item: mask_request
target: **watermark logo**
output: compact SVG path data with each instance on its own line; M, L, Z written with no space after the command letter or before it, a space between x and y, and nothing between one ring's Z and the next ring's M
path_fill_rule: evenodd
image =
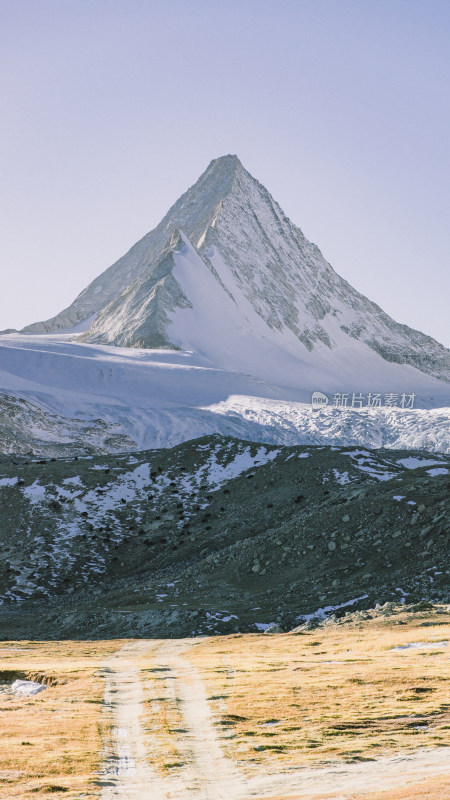
M311 401L313 408L319 408L325 406L329 403L329 399L327 395L322 392L318 391L314 391L312 394Z
M410 393L380 392L370 392L366 394L345 392L337 392L332 395L331 402L329 397L321 391L313 391L311 398L311 402L313 409L317 409L329 405L333 407L346 408L378 408L383 406L389 408L413 409L416 396L414 392Z

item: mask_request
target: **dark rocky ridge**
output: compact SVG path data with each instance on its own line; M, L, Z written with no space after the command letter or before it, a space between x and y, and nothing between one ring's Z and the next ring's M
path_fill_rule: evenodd
M279 447L214 436L187 442L170 450L46 461L3 456L0 461L1 566L0 571L0 635L5 638L174 637L216 632L253 631L260 625L276 621L286 630L320 608L340 606L336 614L406 597L407 603L425 598L450 603L448 562L449 506L449 458L419 452L320 447ZM399 460L409 458L409 470Z

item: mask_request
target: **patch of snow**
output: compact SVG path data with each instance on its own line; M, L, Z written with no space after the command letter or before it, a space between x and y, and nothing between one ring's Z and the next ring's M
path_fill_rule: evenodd
M75 477L70 477L65 479L61 482L65 485L74 485L83 486L83 484L82 480L80 476L73 476Z
M252 457L250 446L241 452L236 454L233 460L227 464L222 464L218 463L215 453L212 454L205 465L198 470L196 477L198 483L205 481L210 487L219 488L224 482L232 479L255 467L255 462L258 461L260 465L274 460L280 453L279 449L268 450L264 447L260 447L256 455ZM219 450L220 446L216 449Z
M304 614L298 616L295 620L300 620L309 621L315 617L324 618L331 612L335 611L342 608L351 606L359 601L368 597L368 595L364 594L353 599L338 605L332 606L328 606L317 609L314 613L306 615Z
M449 470L445 468L432 468L434 469L427 470L427 474L434 477L440 475L449 474Z
M390 472L386 471L387 472L382 472L377 470L372 466L360 465L356 465L359 470L367 472L371 477L379 481L386 481L396 477L397 473Z
M274 625L278 624L274 622L266 623L258 623L256 622L252 624L257 628L258 631L263 631L263 632L273 625Z
M233 619L238 619L238 616L229 613L225 611L219 611L212 613L207 611L206 614L207 618L221 622L227 622Z
M397 463L401 464L403 466L408 469L415 469L421 467L431 466L438 465L442 464L442 461L438 461L435 459L426 459L414 456L411 456L406 458L401 459L397 459Z
M372 459L373 455L369 451L365 450L353 450L351 451L343 452L342 455L346 455L355 458L362 456L365 458Z
M9 486L11 487L17 485L18 481L18 477L13 477L15 478L0 478L0 487Z
M338 470L334 468L333 471L335 481L341 485L345 485L349 483L350 483L350 479L349 475L347 471L342 472L342 473Z
M46 689L47 687L43 684L36 682L24 680L15 680L11 687L12 692L19 695L28 696L32 696L37 694Z
M44 500L46 491L46 487L39 484L37 479L32 485L24 488L23 491L24 496L28 499L31 504L34 505L40 503Z

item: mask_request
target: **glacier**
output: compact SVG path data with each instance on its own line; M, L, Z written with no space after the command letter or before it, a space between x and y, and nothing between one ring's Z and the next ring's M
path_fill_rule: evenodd
M450 452L450 403L445 404L447 385L409 367L405 369L417 374L416 388L422 408L336 408L329 406L316 410L311 406L309 389L282 386L244 374L214 367L207 359L191 351L127 348L81 343L74 334L22 335L11 334L0 337L0 449L4 452L19 452L50 456L168 447L207 434L220 433L254 441L284 444L334 444L338 446L355 445ZM325 391L332 385L332 379L317 367L313 377ZM382 372L371 377L372 388L388 377ZM361 383L360 377L349 372L346 378L351 386ZM428 395L432 384L434 393L435 409Z

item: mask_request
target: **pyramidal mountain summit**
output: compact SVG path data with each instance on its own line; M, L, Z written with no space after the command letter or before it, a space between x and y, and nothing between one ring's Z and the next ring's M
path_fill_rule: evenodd
M14 332L0 334L0 451L53 456L169 447L204 435L221 434L258 442L426 449L449 453L450 352L432 338L396 322L337 275L318 250L286 216L267 190L247 172L236 156L230 155L212 161L198 181L176 202L157 227L141 239L127 253L86 287L70 306L51 319ZM312 408L311 401L313 391L326 398L326 407Z
M358 371L378 371L374 353L386 362L409 365L440 380L450 381L449 351L430 337L394 321L377 306L355 290L331 268L320 252L288 218L264 187L247 172L235 154L213 160L195 184L171 208L159 225L133 246L130 251L99 276L67 308L51 319L25 327L22 333L47 333L72 329L82 330L79 337L84 342L140 348L167 348L195 352L217 366L286 385L298 384L310 364L326 363L331 373L359 365Z

